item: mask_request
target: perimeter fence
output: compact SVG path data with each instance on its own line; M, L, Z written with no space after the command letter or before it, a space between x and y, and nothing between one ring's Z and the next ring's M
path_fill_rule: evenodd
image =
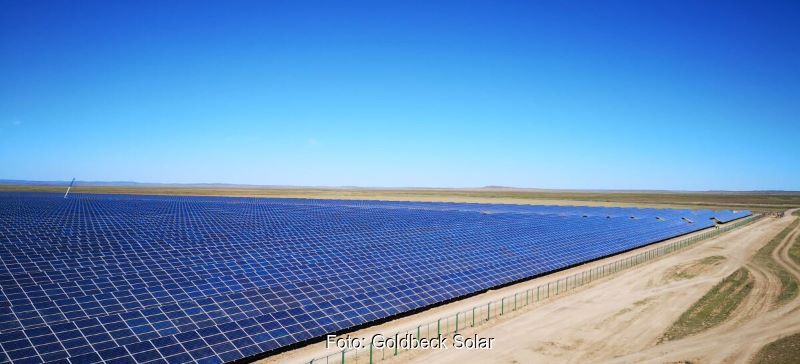
M407 330L399 331L390 336L384 336L381 342L395 342L391 347L369 343L357 348L348 348L323 357L316 358L305 363L314 364L330 364L373 363L389 359L413 349L413 345L460 333L541 301L562 294L618 272L667 255L723 233L756 221L764 216L759 214L750 216L674 242L611 262L515 293L474 307Z

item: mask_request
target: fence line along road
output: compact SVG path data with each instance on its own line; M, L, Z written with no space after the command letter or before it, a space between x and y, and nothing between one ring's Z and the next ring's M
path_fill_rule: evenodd
M403 338L414 340L434 339L475 327L538 302L575 289L596 280L666 255L758 220L764 216L759 214L720 226L715 227L708 231L646 251L583 271L506 296L498 300L491 301L440 319L402 331L386 337L397 340ZM370 343L360 348L350 348L305 362L311 364L328 364L373 363L391 358L409 350L400 348L396 345L392 348L376 348Z

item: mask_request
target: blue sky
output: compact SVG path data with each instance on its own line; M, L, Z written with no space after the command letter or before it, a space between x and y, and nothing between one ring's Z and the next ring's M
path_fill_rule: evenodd
M305 1L205 2L158 1L2 1L0 13L0 178L42 180L89 180L192 183L207 182L291 185L468 187L490 185L549 188L673 189L694 190L800 189L800 23L799 2L595 1L452 2L422 1L309 2Z

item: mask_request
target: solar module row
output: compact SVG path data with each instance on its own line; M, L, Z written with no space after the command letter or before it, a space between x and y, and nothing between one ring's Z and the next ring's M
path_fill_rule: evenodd
M449 203L108 195L73 195L67 200L54 193L0 193L0 348L0 362L228 362L271 351L316 337L659 241L713 226L712 218L725 222L747 216L748 212Z

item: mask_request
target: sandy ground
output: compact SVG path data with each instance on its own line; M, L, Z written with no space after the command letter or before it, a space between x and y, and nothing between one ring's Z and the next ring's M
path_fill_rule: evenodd
M497 338L495 348L490 351L462 351L450 350L446 353L422 351L402 354L396 358L402 361L530 362L595 360L594 351L614 352L606 358L638 350L625 351L630 341L627 336L609 339L609 333L629 328L626 332L641 342L641 348L652 346L663 331L692 303L723 277L745 263L753 253L788 223L788 219L782 220L768 218L642 266L597 281L570 294L562 295L481 326L477 333L482 336ZM378 332L387 335L433 321L441 317L470 309L475 306L578 272L677 240L673 239L665 242L547 276L489 292L379 325L350 333L355 337L370 337ZM337 352L320 342L265 359L262 363L304 362ZM676 269L687 275L698 275L691 279L672 279ZM698 262L709 255L717 257L708 268ZM637 327L636 323L643 314L649 318ZM660 329L653 329L650 324L657 324Z
M783 336L800 331L800 298L780 307L774 307L774 299L780 291L780 282L771 272L750 262L756 251L792 222L793 216L778 219L768 218L656 261L629 270L575 292L527 310L511 319L503 319L482 327L477 332L480 336L496 338L493 350L419 351L397 360L424 363L520 363L649 362L658 363L688 361L702 363L748 362L762 346ZM753 291L726 322L699 334L658 345L658 339L679 316L718 282L741 266L746 266L753 274L755 284ZM795 229L776 250L773 258L800 278L800 269L788 256L788 247L800 229ZM703 257L721 257L706 260L709 264L702 264Z

